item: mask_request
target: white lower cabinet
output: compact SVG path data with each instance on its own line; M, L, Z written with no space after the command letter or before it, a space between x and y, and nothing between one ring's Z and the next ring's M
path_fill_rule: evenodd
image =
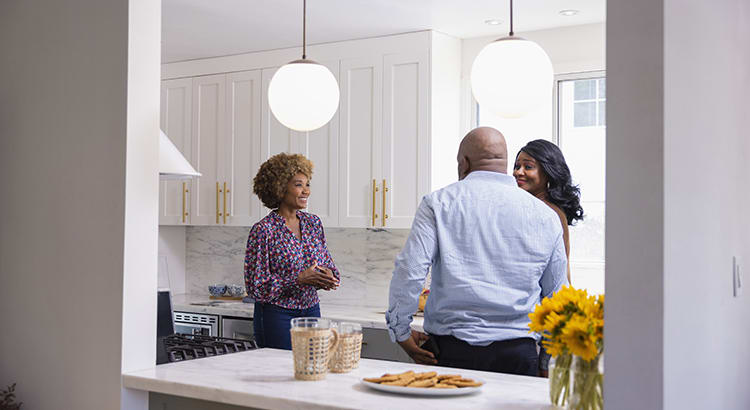
M184 213L182 202L182 183L162 182L160 224L223 225L250 226L268 213L252 191L252 180L262 162L279 152L302 153L314 162L309 211L319 216L326 227L387 228L409 228L422 197L430 192L434 170L444 171L447 156L441 154L440 164L435 163L435 153L456 152L459 111L438 107L435 97L454 99L457 107L460 94L460 41L434 32L419 32L403 35L312 46L308 53L317 57L337 78L340 89L340 108L330 122L320 129L305 133L290 130L276 120L267 103L268 84L278 67L290 60L289 53L273 51L166 65L163 70L167 79L172 71L179 77L195 71L194 77L162 81L162 126L202 176L186 184ZM225 66L226 73L203 75ZM236 71L238 66L252 68L245 71Z

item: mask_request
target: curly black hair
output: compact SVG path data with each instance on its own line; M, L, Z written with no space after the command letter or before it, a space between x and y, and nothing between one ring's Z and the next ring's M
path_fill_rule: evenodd
M311 161L302 155L298 154L293 154L281 153L271 157L261 165L253 181L253 191L267 208L272 209L278 208L286 192L287 185L294 176L301 173L311 179L313 170L313 165Z
M542 169L547 176L549 184L547 189L548 199L550 202L560 208L566 216L569 225L574 225L574 221L583 220L584 214L583 209L580 205L580 190L578 186L572 184L572 178L569 168L561 151L556 145L546 140L538 139L528 143L518 152L524 152L533 158L540 164Z

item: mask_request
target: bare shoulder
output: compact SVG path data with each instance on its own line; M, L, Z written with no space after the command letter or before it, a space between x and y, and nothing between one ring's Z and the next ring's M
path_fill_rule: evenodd
M565 228L569 225L568 224L567 218L564 212L557 206L548 201L544 201L546 205L548 205L557 215L560 220L562 227Z

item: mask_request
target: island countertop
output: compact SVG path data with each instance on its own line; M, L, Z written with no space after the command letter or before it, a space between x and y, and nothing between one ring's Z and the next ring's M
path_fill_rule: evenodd
M272 349L259 349L251 351L167 364L123 374L123 385L127 388L241 406L270 409L418 409L454 409L459 408L482 409L550 409L555 408L549 404L547 379L395 362L365 359L361 359L359 368L344 374L329 373L325 379L320 381L299 381L294 379L291 351ZM436 371L440 373L459 373L467 378L482 379L485 383L480 392L462 396L446 397L429 397L398 395L371 390L361 383L361 378L408 371Z

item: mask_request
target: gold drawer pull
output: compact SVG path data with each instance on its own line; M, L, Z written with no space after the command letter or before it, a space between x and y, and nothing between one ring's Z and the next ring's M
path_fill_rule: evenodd
M389 217L386 212L386 194L389 190L386 184L386 179L383 179L383 183L382 204L382 226L385 227L386 225L386 221Z
M182 182L182 223L186 223L186 217L188 216L188 212L186 210L186 193L190 191L186 188L186 182Z
M377 183L375 179L373 179L372 192L372 226L374 227L378 216L376 213L376 193L378 192Z
M223 187L223 223L226 224L227 212L226 207L227 209L227 203L226 205L227 199L227 192L228 194L229 190L227 187L227 182L224 182Z

